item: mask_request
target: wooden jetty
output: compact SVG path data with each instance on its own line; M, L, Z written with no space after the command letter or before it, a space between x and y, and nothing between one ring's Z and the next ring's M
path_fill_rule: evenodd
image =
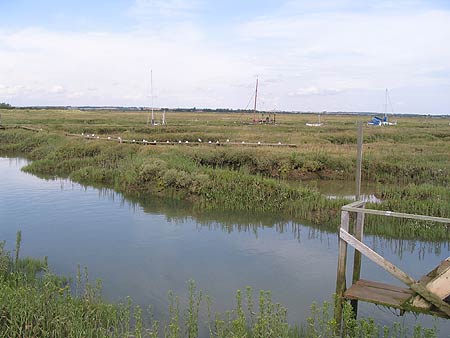
M337 279L336 284L336 291L335 318L340 329L342 318L342 307L345 299L351 300L356 313L357 309L357 301L364 301L406 311L431 314L450 319L450 257L444 260L440 264L417 281L363 243L364 223L365 215L369 214L390 217L413 219L450 224L450 218L445 218L410 214L379 210L366 209L364 201L358 201L341 207L341 222L339 231ZM400 287L374 281L360 279L361 265L361 253L407 286ZM348 245L352 246L355 250L352 281L352 285L346 289L346 266ZM353 234L350 233L350 213L356 214L356 223L353 229Z

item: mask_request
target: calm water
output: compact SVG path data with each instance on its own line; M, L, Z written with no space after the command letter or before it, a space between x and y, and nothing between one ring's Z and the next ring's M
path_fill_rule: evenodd
M330 199L343 198L354 201L357 199L355 193L356 189L356 185L355 180L313 180L306 182L306 184L318 190L325 195ZM360 200L363 200L367 202L377 203L382 202L376 195L378 184L371 182L362 182Z
M87 187L64 180L44 180L19 171L27 162L21 159L0 158L0 240L6 240L9 248L13 249L16 231L22 230L22 255L48 256L50 265L56 273L74 276L77 264L88 267L91 279L100 278L104 281L104 296L111 300L122 300L127 296L133 297L137 303L144 305L152 304L157 314L167 309L167 292L172 289L183 298L186 294L187 280L194 279L201 290L213 297L215 310L221 311L234 307L234 291L250 286L256 289L272 290L274 300L288 306L290 322L301 322L308 316L310 303L330 299L335 287L337 252L337 238L335 233L328 233L307 225L293 224L277 215L231 214L216 212L203 213L184 202L150 197L142 198L131 197L127 199L115 192ZM410 274L417 278L430 270L449 255L449 244L408 241L394 241L371 236L366 238L366 243ZM390 310L363 303L360 307L360 315L373 317L385 324L395 321L414 323L416 319L412 314L395 318ZM362 277L401 285L372 263L363 261ZM444 338L450 331L450 323L440 320L438 324ZM433 325L434 321L428 316L419 316L417 320L428 325Z

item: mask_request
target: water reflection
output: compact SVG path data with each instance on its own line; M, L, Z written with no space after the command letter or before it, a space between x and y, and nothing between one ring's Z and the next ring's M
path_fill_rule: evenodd
M356 201L356 197L355 193L356 189L356 184L354 180L351 181L347 180L315 180L302 183L310 187L315 188L330 199L346 199L350 201ZM380 203L383 201L377 197L377 192L380 184L369 182L363 182L361 186L361 195L359 199L366 202L375 203Z
M294 239L300 242L302 238L308 240L318 240L323 243L329 243L336 240L337 229L313 224L307 221L295 222L281 213L232 212L217 210L205 210L190 202L174 198L157 196L145 194L121 194L109 188L95 188L100 199L119 203L121 207L125 207L134 212L142 209L146 214L163 216L167 222L178 224L196 223L196 229L207 229L213 231L219 230L227 233L238 232L252 233L257 239L259 231L263 228L270 228L281 234L290 233ZM394 239L381 236L366 236L365 243L378 252L390 251L401 259L406 255L415 255L419 261L425 260L426 255L440 256L444 253L450 251L450 241L423 241L407 239ZM53 179L59 183L61 189L79 190L90 191L92 187L78 184L66 179ZM365 186L373 189L377 186L373 184ZM336 185L341 188L343 183Z
M450 251L450 241L436 242L399 239L387 239L374 236L370 236L368 240L366 237L366 240L375 251L379 252L388 251L393 253L401 259L406 255L415 255L419 261L425 260L426 255L430 255L441 256L445 253Z

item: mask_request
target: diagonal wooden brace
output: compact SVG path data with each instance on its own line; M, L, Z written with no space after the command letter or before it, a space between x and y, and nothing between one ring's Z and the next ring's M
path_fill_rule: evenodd
M375 263L395 277L410 287L414 291L436 307L450 317L450 305L445 302L438 296L434 293L429 291L426 287L412 278L396 266L390 262L350 234L345 230L341 228L339 235L341 239L342 239Z

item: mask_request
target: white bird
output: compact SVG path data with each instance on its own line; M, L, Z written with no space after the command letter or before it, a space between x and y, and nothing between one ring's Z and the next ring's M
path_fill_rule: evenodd
M185 143L189 143L190 142L186 140Z
M279 142L277 143L280 145L283 143Z
M106 139L110 140L112 138L108 136L108 138Z
M219 144L219 141L216 141L216 144Z
M245 144L245 141L242 141L242 144Z
M180 141L179 139L179 143L182 143L181 139Z
M199 137L198 140L199 142L203 142L202 141Z
M132 142L135 143L135 139L134 138Z
M211 144L211 141L207 142L210 144Z
M229 142L231 140L227 139L226 142Z
M259 141L256 143L259 145L262 143Z
M81 133L82 136L84 136L84 133Z
M155 140L152 142L157 143L157 141Z
M99 139L99 136L97 136L97 139Z
M169 140L167 140L166 143L169 143Z

